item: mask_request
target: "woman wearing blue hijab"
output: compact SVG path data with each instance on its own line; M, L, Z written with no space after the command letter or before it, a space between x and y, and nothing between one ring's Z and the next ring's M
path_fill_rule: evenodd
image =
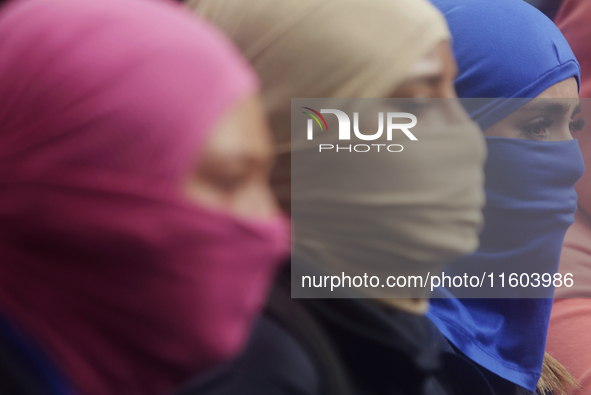
M485 168L487 203L484 213L485 225L480 235L480 247L477 252L453 264L449 269L457 273L478 270L501 274L534 272L553 274L557 272L560 253L565 232L573 221L576 208L575 183L583 173L584 165L577 141L572 139L571 132L582 128L582 119L575 119L580 110L577 99L580 68L568 44L556 26L538 10L521 0L431 0L445 14L453 39L453 46L459 69L456 87L459 98L488 98L488 100L467 100L465 104L472 117L484 130L489 154ZM520 393L535 392L541 373L552 300L548 298L528 299L462 299L449 297L432 300L429 316L455 348L488 371L494 382L495 377L512 389L504 393ZM531 98L546 98L536 102Z

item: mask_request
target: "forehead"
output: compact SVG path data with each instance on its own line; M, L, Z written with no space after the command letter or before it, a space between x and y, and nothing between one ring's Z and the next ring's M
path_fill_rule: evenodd
M442 73L453 57L448 41L442 41L430 50L422 57L412 64L411 68L407 74L406 80L411 80L430 76Z
M270 133L263 109L259 97L253 97L248 99L229 110L217 123L214 127L206 145L204 155L205 157L228 158L232 158L241 157L253 159L260 159L272 156L272 146Z
M574 99L578 98L578 86L577 81L575 77L571 77L549 87L539 95L535 98L559 99L561 98L568 99Z

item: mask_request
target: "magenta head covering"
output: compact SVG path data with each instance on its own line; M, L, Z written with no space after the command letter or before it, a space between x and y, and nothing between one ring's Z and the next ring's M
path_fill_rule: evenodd
M0 8L0 279L0 312L40 345L82 394L162 394L198 371L237 352L245 338L251 320L262 304L285 244L285 224L279 219L257 224L190 204L182 195L183 185L213 124L231 105L257 91L256 79L234 49L210 27L167 2L142 0L14 0Z

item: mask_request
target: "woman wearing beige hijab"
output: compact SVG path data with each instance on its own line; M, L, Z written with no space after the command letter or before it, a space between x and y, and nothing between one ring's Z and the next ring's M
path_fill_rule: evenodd
M307 155L319 149L303 140L291 139L292 98L453 98L456 69L449 47L449 33L442 15L423 0L189 0L188 6L214 23L234 41L259 74L264 98L276 139L278 158L273 177L275 190L285 210L292 212L293 258L329 273L360 273L367 269L379 274L422 274L438 272L447 261L476 249L483 202L482 169L485 153L479 130L468 119L467 115L448 100L444 106L426 105L417 129L422 145L405 145L406 155L376 155L359 171L351 171L347 183L330 173L331 162L306 161ZM280 279L270 302L268 313L261 319L243 356L237 362L190 387L184 394L416 394L490 393L486 382L461 356L457 356L423 313L428 306L426 293L390 299L376 289L363 291L354 299L290 299L290 274L288 269ZM405 137L402 133L390 143L402 142ZM372 265L360 266L359 255ZM370 227L372 236L359 237Z

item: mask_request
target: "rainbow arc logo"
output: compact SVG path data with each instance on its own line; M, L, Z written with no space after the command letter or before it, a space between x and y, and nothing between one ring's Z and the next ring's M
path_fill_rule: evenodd
M326 122L323 116L317 111L311 108L307 107L302 107L302 108L310 111L314 113L315 114L313 114L309 112L301 112L304 114L311 116L317 123L320 127L323 132L324 130L323 126L319 119L321 119L325 126L327 131L328 131L328 127Z

